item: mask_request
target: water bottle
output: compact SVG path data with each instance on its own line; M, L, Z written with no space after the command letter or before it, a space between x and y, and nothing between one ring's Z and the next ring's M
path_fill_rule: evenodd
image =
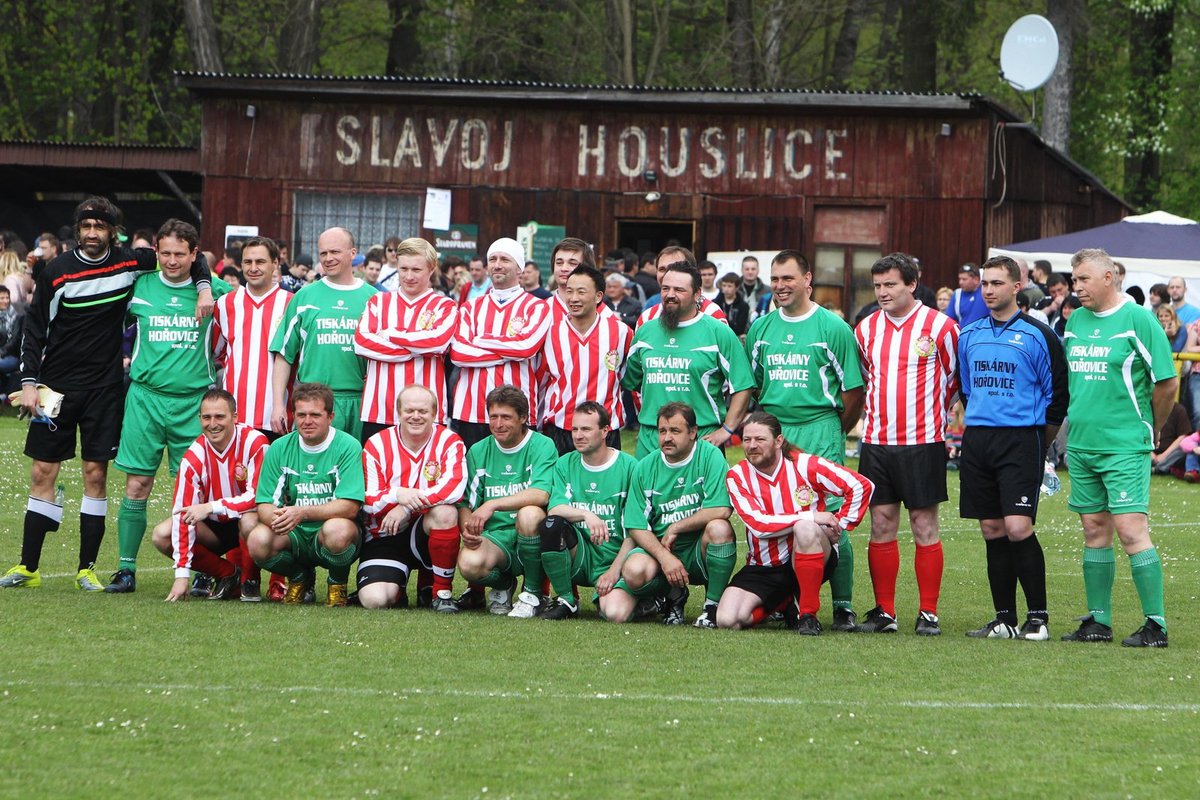
M1048 461L1045 464L1043 479L1041 486L1041 493L1046 496L1052 496L1061 490L1061 481L1057 474L1052 462Z
M65 488L64 484L60 483L56 485L55 498L55 504L61 507L64 505L65 497Z

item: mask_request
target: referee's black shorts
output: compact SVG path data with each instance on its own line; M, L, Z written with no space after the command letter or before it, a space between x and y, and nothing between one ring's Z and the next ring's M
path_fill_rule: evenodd
M1045 444L1043 440L1044 427L999 427L969 426L964 431L959 473L960 485L960 516L969 519L1000 519L1006 516L1025 516L1035 521L1044 467Z
M65 462L75 457L77 430L82 461L107 462L116 458L124 413L124 389L121 383L97 388L65 392L59 415L48 422L31 421L24 451L26 456L37 461L52 463Z

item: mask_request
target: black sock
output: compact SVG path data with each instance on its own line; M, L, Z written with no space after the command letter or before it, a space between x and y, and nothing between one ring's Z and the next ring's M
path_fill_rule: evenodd
M105 517L91 514L80 514L80 531L79 570L90 569L94 567L105 532Z
M1020 542L1012 542L1012 550L1017 574L1025 596L1029 617L1048 621L1046 590L1046 574L1044 552L1035 533Z
M1010 541L1006 538L985 540L986 548L987 572L997 620L1016 626L1016 600L1017 574L1014 556Z
M44 540L49 532L58 530L62 515L62 507L50 502L29 496L24 522L21 558L21 563L29 571L36 571L39 567Z

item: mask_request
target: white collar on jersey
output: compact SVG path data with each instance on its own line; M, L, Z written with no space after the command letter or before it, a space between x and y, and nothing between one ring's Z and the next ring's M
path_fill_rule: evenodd
M686 458L678 462L670 462L662 452L661 450L659 451L661 460L665 466L671 469L679 469L687 466L695 457L697 452L701 445L702 440L697 439L693 446L692 450Z
M511 300L525 291L518 283L516 286L505 289L492 288L489 293L499 304L503 304Z
M331 427L325 440L319 444L311 447L304 442L303 438L298 436L300 445L303 452L315 454L324 452L331 444L337 433L337 429Z
M517 452L525 446L533 434L533 430L528 428L525 435L518 444L510 449L507 449L500 445L498 440L496 440L496 447L503 453L509 454Z
M589 465L581 456L581 464L585 470L592 472L604 472L613 466L620 455L620 451L608 447L609 457L602 465L596 466Z
M817 303L812 303L810 309L804 314L797 316L789 316L782 308L778 309L779 313L781 319L787 322L794 323L802 322L808 320L815 314L820 307Z

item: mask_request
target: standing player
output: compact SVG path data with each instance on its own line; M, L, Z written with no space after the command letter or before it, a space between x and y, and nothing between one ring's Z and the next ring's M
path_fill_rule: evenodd
M274 239L254 236L243 244L241 258L244 286L222 297L213 312L218 335L218 352L224 356L222 387L235 398L239 421L260 431L272 442L280 436L272 427L274 395L273 388L274 359L268 346L283 318L285 310L293 295L275 283L274 278L281 262L281 252ZM260 576L257 566L243 546L234 552L241 554L242 599L252 602L260 599ZM282 599L285 586L283 576L272 576L268 598Z
M573 416L577 406L589 401L601 404L612 421L607 445L619 449L624 410L620 400L620 377L633 335L630 329L602 305L604 282L602 274L593 267L580 266L568 275L561 288L566 298L566 316L557 316L546 338L542 358L542 366L545 373L545 403L540 430L554 441L560 456L573 452Z
M947 500L944 434L948 411L957 391L955 371L958 328L950 318L914 300L919 271L910 256L895 252L876 261L871 270L875 295L881 309L861 321L855 331L866 381L866 406L860 472L876 486L871 503L871 530L868 559L876 604L856 630L867 632L896 632L895 589L899 568L898 528L901 501L908 509L915 542L914 562L919 594L917 635L937 635L941 632L936 610L943 570L943 555L938 526L938 504Z
M454 394L451 426L469 448L489 435L487 399L493 389L506 385L515 387L524 393L529 410L537 408L536 357L542 348L550 324L548 303L522 290L517 278L525 257L521 247L514 239L502 238L495 241L488 250L487 265L492 284L486 294L467 301L460 307L457 326L450 349L452 363L461 368Z
M992 621L966 635L976 638L1018 638L1041 641L1049 638L1044 554L1034 528L1047 448L1056 436L1068 407L1067 368L1061 343L1049 327L1018 311L1017 300L1021 287L1019 264L1006 255L986 260L981 269L983 299L991 314L961 330L958 346L959 386L966 414L960 463L960 517L979 520L986 548L987 572L996 616ZM1028 610L1026 622L1017 630L1016 593L1018 581L1024 590Z
M366 383L363 390L362 417L364 440L396 424L397 395L404 387L417 384L427 387L435 397L435 421L444 422L446 418L444 354L449 347L457 320L457 307L454 301L432 290L432 282L438 270L437 254L432 245L420 238L408 238L394 245L399 286L398 291L377 293L368 300L354 337L354 349L367 363Z
M491 434L467 450L468 493L460 510L460 528L463 546L457 566L465 579L488 587L488 609L492 613L532 618L541 604L542 583L540 525L544 518L557 454L552 441L526 427L529 409L524 391L507 385L493 389L485 399ZM515 605L511 602L518 575L525 574L525 588Z
M551 257L552 276L555 284L554 294L549 298L552 326L556 326L568 313L567 283L570 276L580 267L597 268L594 255L590 246L580 238L567 237L556 244Z
M248 425L237 422L236 400L222 389L210 389L201 399L199 416L202 433L184 454L176 480L171 517L154 527L151 539L158 550L174 560L175 580L165 600L173 602L188 597L190 569L194 567L217 579L209 599L231 599L238 596L240 568L217 556L238 547L257 523L255 496L258 475L268 444L266 436Z
M632 617L637 598L667 596L665 624L682 625L689 584L706 586L704 610L695 622L696 627L715 628L718 603L734 570L737 549L729 519L732 509L725 480L728 465L721 451L707 441L699 440L695 412L684 403L674 402L663 405L658 415L659 452L652 452L640 461L632 479L623 521L636 546L625 561L618 593L614 591L606 614L612 621L623 622Z
M1127 552L1145 623L1121 644L1132 647L1166 647L1168 643L1164 606L1162 564L1150 536L1148 521L1150 454L1174 402L1177 384L1170 346L1162 329L1148 310L1124 300L1115 284L1115 269L1106 251L1086 248L1072 256L1075 291L1084 307L1075 310L1068 320L1063 342L1069 369L1070 402L1067 459L1072 481L1068 506L1080 515L1084 533L1083 574L1089 611L1076 631L1062 638L1072 641L1112 641L1111 600L1115 571L1113 548L1114 531Z
M121 432L123 383L122 348L126 304L137 276L157 269L157 257L153 250L131 250L115 246L122 219L120 210L106 198L92 197L79 204L73 215L78 248L53 259L37 274L35 292L25 318L21 354L22 407L35 418L39 418L37 385L46 385L65 396L53 427L43 422L31 422L24 452L32 461L31 481L24 522L20 563L0 578L0 588L40 587L40 559L46 534L58 530L62 520L62 505L55 498L55 487L62 462L74 459L77 431L80 440L84 494L80 506L80 546L76 586L85 591L100 591L103 587L93 570L104 534L107 509L106 487L108 462L115 457ZM202 259L192 265L191 277L198 290L195 312L198 319L212 312L208 265Z
M660 436L658 424L660 408L674 400L693 403L701 437L714 445L723 446L735 432L748 407L754 383L742 343L728 326L700 312L697 303L700 284L699 271L682 263L672 263L660 278L663 310L659 316L639 327L631 345L622 387L642 392L637 453L639 458L656 450ZM733 393L726 407L724 392L727 381Z
M667 270L673 265L684 264L697 271L697 276L699 275L696 258L688 249L680 246L670 245L661 250L655 260L657 283L660 289ZM724 313L715 302L701 296L697 289L697 309L703 314L722 322L727 322ZM660 302L643 310L637 321L637 328L658 317L664 312L664 303Z
M438 398L433 391L421 385L409 385L397 396L398 425L382 430L368 439L363 449L363 466L366 483L366 530L357 574L358 598L364 608L393 607L400 603L410 570L415 566L433 571L432 609L450 614L459 611L452 598L451 588L459 547L458 513L455 504L462 498L466 483L465 450L459 437L437 422L440 418ZM405 255L401 255L399 271L402 285L406 275Z
M845 459L845 435L859 420L863 404L862 375L854 333L845 321L811 300L812 269L802 252L784 249L772 261L771 290L778 309L755 319L747 336L746 347L758 394L759 406L779 419L785 439L802 451L842 465ZM857 621L852 606L854 556L849 534L841 533L836 569L830 581L833 610L832 631L852 631ZM841 501L837 496L829 498L829 511L837 512Z
M361 538L357 518L365 497L361 447L351 435L333 427L335 400L333 392L325 385L301 383L294 388L292 398L296 429L271 445L264 460L256 492L258 523L246 540L252 556L260 567L288 576L289 582L284 604L299 604L315 582L315 567L328 569L327 606L346 606L349 569L357 556Z
M575 450L560 457L555 466L548 514L541 528L541 563L557 596L541 615L544 619L557 620L575 617L578 613L578 601L574 598L573 586L596 587L601 614L606 616L608 600L620 576L623 563L635 544L625 533L623 518L631 478L638 461L631 456L606 443L612 430L610 415L604 406L594 401L585 401L574 409L572 434Z
M199 256L199 234L193 225L173 218L160 227L157 238L160 273L141 276L135 285L127 313L136 322L136 337L130 363L130 384L126 395L119 449L115 465L127 474L125 492L118 516L118 568L105 591L109 593L130 593L136 590L136 558L145 533L147 521L146 506L165 450L170 474L175 476L184 453L201 433L198 414L201 395L216 383L213 349L213 318L199 320L194 316L200 294L189 272ZM227 284L217 279L212 290L218 296L230 290Z
M281 434L288 431L286 391L296 366L295 377L298 382L322 382L334 392L336 406L333 417L339 428L362 440L361 405L366 368L364 360L354 353L355 332L368 300L377 291L353 275L352 261L357 252L353 237L345 228L335 227L324 231L318 239L319 258L325 276L300 290L286 308L283 320L270 342L270 349L275 355L273 382L274 399L272 429Z
M773 414L756 410L745 419L742 439L747 459L727 471L727 487L735 510L745 524L748 545L747 564L731 580L718 604L717 627L742 629L759 623L784 603L796 596L799 615L796 631L804 635L820 635L821 627L818 618L820 585L835 573L845 532L857 526L865 516L873 487L866 478L827 459L798 451L784 436L781 423ZM831 499L841 500L836 514L829 510Z

